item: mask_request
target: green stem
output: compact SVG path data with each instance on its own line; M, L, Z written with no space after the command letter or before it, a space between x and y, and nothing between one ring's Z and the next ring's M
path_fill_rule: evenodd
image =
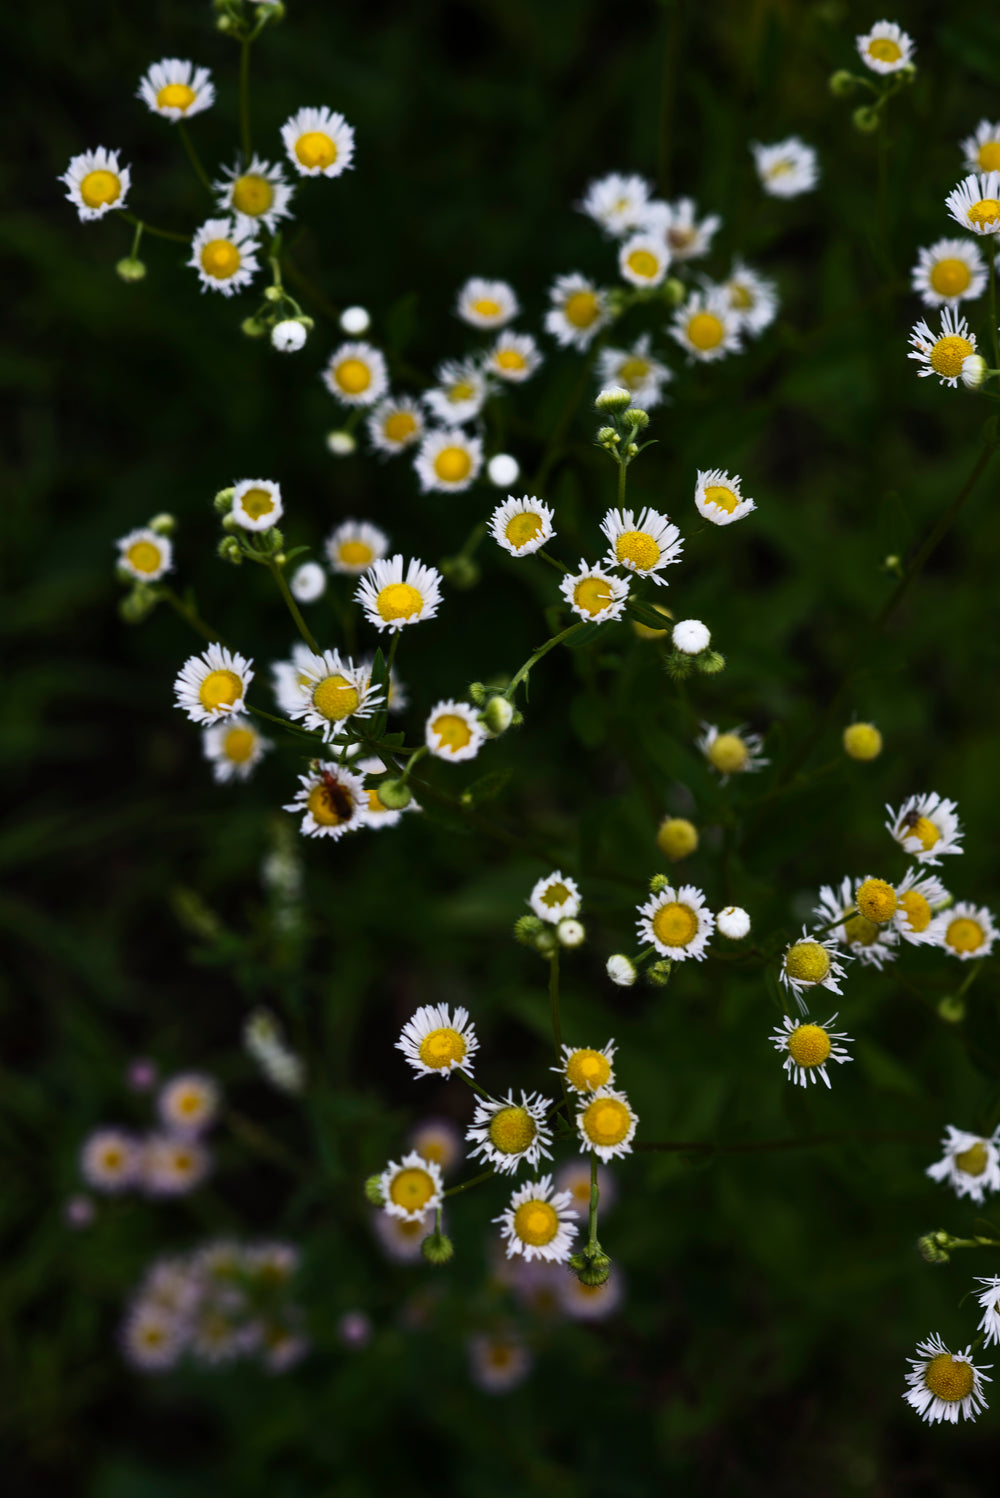
M273 558L266 558L266 565L274 578L298 630L304 641L314 653L319 654L319 647L311 631L305 621L297 604L292 596L282 569Z
M496 1173L491 1169L487 1169L476 1176L466 1181L448 1189L443 1193L446 1198L452 1197L472 1188L491 1178Z
M484 1090L479 1084L475 1082L469 1073L460 1068L456 1068L457 1074L469 1085L471 1089L488 1102L494 1101L489 1093Z
M589 1221L588 1250L593 1250L597 1248L597 1229L599 1194L598 1185L598 1164L596 1154L591 1150L590 1160L591 1170L591 1179L589 1205Z
M627 463L619 454L619 469L617 491L617 502L619 507L623 507L626 491L627 469Z
M118 210L122 219L137 227L148 234L171 241L190 244L191 240L191 235L159 229L140 219L126 210Z
M534 653L517 672L505 691L504 696L510 701L517 687L528 675L535 664L554 647L586 627L587 621L581 621L576 623L554 636Z
M406 784L413 768L416 763L430 752L427 746L423 745L413 750L400 778L403 784Z
M249 165L252 155L252 148L250 124L249 89L249 75L251 38L244 38L241 45L239 84L239 105L241 140L245 166Z
M540 549L537 553L538 557L543 560L562 574L567 575L570 570L567 566L556 559L544 549Z
M137 258L144 227L142 220L137 220L131 249L129 258L133 260Z
M214 196L214 187L203 166L183 120L178 120L176 126L177 131L190 163L201 184L208 192Z
M281 717L247 703L246 710L255 716L263 718L279 726L294 737L303 738L316 743L318 747L324 742L319 731L306 729Z
M175 612L210 643L226 644L220 633L211 628L198 614L194 607L184 602L168 584L158 584L159 596L171 606Z

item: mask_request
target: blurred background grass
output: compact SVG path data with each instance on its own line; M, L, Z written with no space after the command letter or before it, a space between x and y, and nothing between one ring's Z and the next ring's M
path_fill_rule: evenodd
M246 307L200 294L176 247L146 241L147 281L126 288L111 270L131 236L118 224L79 225L56 180L71 154L97 144L124 149L136 210L170 227L199 223L206 208L172 132L131 97L149 60L176 53L213 67L220 102L193 127L207 162L229 163L235 147L235 48L212 30L209 6L63 7L44 0L0 19L9 54L8 110L22 130L3 157L8 344L0 365L12 436L4 458L2 773L11 807L0 833L4 1282L0 1294L8 1491L161 1498L206 1492L359 1498L388 1489L636 1498L664 1481L692 1493L980 1495L995 1471L994 1414L963 1430L924 1428L901 1402L905 1355L932 1330L964 1346L975 1318L959 1301L987 1255L929 1270L912 1245L929 1226L971 1229L975 1214L923 1177L945 1122L981 1129L996 1121L1000 1051L995 978L979 978L964 1025L943 1025L935 1001L958 983L945 958L914 953L885 977L853 971L840 1010L858 1058L822 1097L792 1092L764 1038L775 1016L758 970L683 972L667 992L609 990L602 961L627 943L663 812L683 811L710 830L685 871L711 899L746 904L759 930L796 929L819 883L893 868L882 804L930 787L960 800L968 851L944 872L960 897L996 902L996 472L990 468L885 637L867 627L893 586L880 563L913 547L950 502L976 458L988 403L914 379L904 342L919 309L907 281L916 248L951 231L942 198L962 173L957 141L997 111L1000 19L975 1L900 5L893 15L918 41L919 82L892 107L888 208L891 274L878 255L875 148L825 86L876 14L863 4L643 4L616 9L583 0L292 6L254 54L254 144L274 158L279 124L300 104L329 102L357 127L357 170L298 192L293 257L331 305L366 304L393 362L424 369L465 347L450 302L469 273L509 277L537 329L551 276L572 267L610 278L612 254L573 206L592 175L633 169L725 218L712 274L738 251L780 283L782 318L746 355L683 376L629 487L692 530L694 469L730 466L760 505L752 522L689 540L669 602L709 622L730 667L693 693L699 716L763 729L779 763L814 730L845 668L851 682L809 765L837 758L839 727L855 713L881 724L887 752L749 813L770 779L718 790L691 749L692 727L649 650L617 626L592 650L550 657L535 675L526 729L487 752L512 777L488 816L579 861L590 945L566 965L565 1028L575 1039L619 1041L620 1071L649 1138L760 1139L865 1127L912 1137L764 1155L633 1157L616 1172L623 1197L602 1238L628 1278L621 1315L593 1329L521 1321L539 1360L528 1384L495 1401L469 1385L463 1338L512 1310L486 1280L486 1241L506 1193L494 1185L459 1200L450 1216L459 1256L446 1272L383 1263L358 1189L423 1111L469 1117L468 1094L410 1080L391 1043L418 1002L465 1001L478 1021L486 1085L544 1087L548 1057L544 970L508 933L542 864L425 814L390 834L306 847L309 944L300 952L275 938L258 876L295 763L275 754L247 790L216 789L169 687L195 639L164 609L138 630L118 622L111 541L161 509L179 516L178 574L234 643L262 663L287 653L291 631L266 578L218 564L212 493L251 470L281 478L293 537L316 545L336 520L357 513L384 525L399 548L432 561L457 550L492 495L419 496L408 464L330 459L322 438L337 416L315 374L337 335L321 318L304 354L284 360L238 333ZM123 1367L113 1341L124 1298L152 1254L232 1231L299 1240L313 1354L284 1380L249 1369L140 1379ZM122 1075L134 1054L219 1074L235 1107L269 1128L309 1169L304 1189L222 1130L212 1186L181 1203L103 1206L95 1227L74 1235L62 1221L83 1133L102 1120L144 1121ZM400 671L415 695L414 732L429 702L519 663L541 639L555 585L482 550L483 579L404 643ZM613 482L582 413L554 454L543 495L557 507L563 556L594 555ZM312 1102L306 1111L267 1091L238 1047L243 1016L260 999L277 1009L311 1056ZM578 360L554 355L537 381L506 402L504 441L531 475L579 379ZM821 189L786 205L760 196L747 146L793 132L819 148ZM355 1306L372 1316L376 1336L362 1353L338 1345L336 1319ZM215 911L222 934L194 930L190 890ZM338 639L324 602L309 617L325 642ZM721 826L730 805L740 818L724 865ZM438 777L449 790L475 779L476 766Z

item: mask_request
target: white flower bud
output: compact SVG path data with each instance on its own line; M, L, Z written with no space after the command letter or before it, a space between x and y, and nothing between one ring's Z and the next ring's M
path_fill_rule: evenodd
M342 330L352 336L361 336L369 329L371 321L368 311L364 307L355 305L347 308L343 311L339 319Z
M557 925L556 934L561 945L568 948L574 948L579 946L584 942L586 933L583 924L576 919L566 918Z
M326 444L330 452L337 456L348 456L356 450L357 442L351 433L343 430L337 430L327 433Z
M986 361L981 355L971 354L963 360L960 373L963 386L970 389L978 388L984 381L988 367Z
M482 715L482 720L488 731L494 736L498 736L506 731L510 727L514 714L514 708L507 698L499 695L491 698Z
M690 619L677 622L673 627L672 640L675 648L688 655L696 655L708 648L711 638L710 632L706 625L698 620Z
M606 969L608 976L615 985L625 987L630 987L635 983L637 976L636 968L630 959L623 954L615 954L608 958Z
M306 330L302 323L295 319L285 319L275 324L271 333L271 342L276 349L283 352L294 352L300 350L305 344L307 335Z
M490 482L499 488L507 488L515 483L520 473L520 468L516 458L509 454L501 453L490 458L487 467L487 471Z
M743 909L736 906L728 906L717 914L717 927L722 934L734 940L739 940L746 936L750 930L751 924L749 914Z
M326 590L326 575L322 567L317 562L306 562L297 568L289 580L290 591L297 602L310 603L320 598Z

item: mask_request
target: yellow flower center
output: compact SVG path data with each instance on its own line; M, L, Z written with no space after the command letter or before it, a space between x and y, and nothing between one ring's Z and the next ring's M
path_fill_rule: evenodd
M537 537L542 532L543 526L541 517L536 513L523 512L514 515L508 522L505 531L506 538L515 549L519 549Z
M924 850L928 852L940 839L941 833L936 825L925 816L914 816L910 816L900 826L897 835L902 838L914 837L918 838Z
M657 257L647 250L634 250L628 255L626 263L628 267L635 275L651 279L657 274L660 268L660 263Z
M807 983L820 983L828 976L831 967L830 956L826 949L818 942L806 940L793 944L788 951L785 958L785 972L790 978Z
M882 735L874 725L866 723L850 724L844 731L843 740L845 751L850 757L860 761L868 761L878 757L882 748Z
M884 924L891 920L898 906L895 890L888 882L880 879L866 879L857 889L856 900L860 913L877 924Z
M377 597L376 608L382 619L388 622L399 619L408 619L420 613L423 606L423 599L417 589L406 583L399 582L391 584L382 589Z
M236 728L229 731L223 742L223 750L227 758L235 763L244 763L250 758L253 752L256 737L253 730L245 728Z
M937 340L929 354L929 362L936 372L948 378L953 378L961 375L961 368L965 358L974 352L973 345L966 339L957 335L948 335Z
M187 1116L201 1111L202 1103L201 1094L193 1091L187 1091L182 1093L176 1101L176 1106L179 1112Z
M256 521L270 514L275 509L275 503L272 491L258 487L252 487L239 499L239 506L249 519Z
M632 357L625 360L619 367L617 372L619 380L630 389L639 384L649 375L650 367L648 362L639 357Z
M913 932L918 933L926 930L932 917L932 913L928 902L924 896L918 892L911 890L905 892L899 896L899 905L904 913L906 923Z
M369 566L374 557L374 552L368 544L359 540L342 542L338 553L340 561L347 566L363 568Z
M575 585L573 597L577 606L589 615L596 615L609 606L614 601L610 584L606 579L594 577L586 577Z
M655 935L663 945L670 947L686 947L696 936L700 926L696 912L688 905L676 902L669 902L661 907L654 915L652 921L652 928Z
M722 321L714 314L707 312L701 312L694 315L689 321L687 327L687 335L690 342L696 349L707 350L717 347L723 341L725 330Z
M901 58L902 52L898 44L889 38L873 38L868 45L868 53L872 59L883 62L895 62Z
M526 368L526 360L520 352L512 348L503 348L498 350L495 356L495 363L502 369L510 371L520 371Z
M489 298L482 298L472 302L472 310L478 315L485 318L493 318L499 316L502 310L498 302Z
M466 747L472 740L472 730L464 718L457 714L446 713L435 718L430 727L439 741L439 747L454 753Z
M720 773L727 774L737 773L746 769L749 759L749 752L743 740L735 733L719 734L706 752L710 761Z
M460 482L468 477L472 465L470 455L466 449L456 446L449 446L442 449L434 460L434 470L437 477L447 483Z
M937 1355L929 1362L924 1373L924 1381L926 1386L937 1398L950 1403L961 1401L971 1393L974 1385L974 1374L971 1364L954 1358L950 1353L945 1352Z
M639 531L630 531L622 534L615 543L616 556L620 564L631 562L638 571L647 571L655 566L660 560L660 548L656 542L649 534Z
M798 1026L789 1036L787 1042L788 1050L793 1059L800 1067L809 1068L820 1065L828 1059L831 1051L831 1044L828 1036L823 1028L815 1024L804 1024Z
M253 217L266 213L273 203L274 195L273 187L266 177L255 174L248 174L240 177L235 181L232 191L232 204L242 214Z
M585 1134L592 1143L599 1146L612 1146L622 1142L627 1135L631 1126L631 1119L629 1111L623 1103L613 1098L595 1099L586 1109L582 1116L582 1127Z
M590 1049L581 1049L572 1053L565 1065L566 1078L579 1090L593 1090L607 1083L611 1074L610 1062L604 1053Z
M945 258L935 263L931 271L929 279L932 289L943 297L956 297L967 289L971 280L971 274L967 265L963 260L956 258Z
M987 172L991 170L1000 169L1000 140L986 141L979 147L978 158L980 167L983 172Z
M360 700L359 692L353 683L341 674L333 674L323 679L315 688L312 694L312 702L318 713L329 721L339 721L345 719L357 710Z
M879 929L877 924L862 915L856 915L846 921L844 927L846 939L851 944L868 947L878 941Z
M300 164L308 169L325 169L336 161L338 154L337 146L333 139L324 132L315 131L304 133L295 143L295 154Z
M406 411L398 411L391 414L385 419L383 430L384 436L388 441L403 443L415 433L417 424L412 414Z
M469 400L475 395L475 388L471 383L465 382L457 382L448 388L447 395L450 402L454 403L458 403Z
M165 85L157 94L157 105L161 108L175 108L185 112L196 98L195 92L187 84L176 82Z
M101 1161L104 1168L110 1171L114 1171L120 1168L124 1162L124 1156L122 1151L115 1146L105 1148L101 1157Z
M696 231L690 227L673 227L668 230L667 236L668 242L674 250L681 250L691 245L696 237Z
M961 917L950 922L947 928L945 941L954 951L960 953L976 951L984 943L985 935L983 928L976 920L966 917Z
M513 1348L503 1343L492 1343L489 1348L486 1355L486 1359L489 1366L498 1370L505 1370L513 1360Z
M354 812L354 804L346 789L338 783L329 783L325 781L311 789L306 804L316 823L322 826L337 826L352 819Z
M441 1139L429 1138L426 1135L422 1135L419 1142L419 1149L422 1157L433 1163L443 1165L446 1151L445 1143Z
M372 788L367 790L368 804L369 811L376 814L385 812L389 810L380 799L377 788ZM434 1158L428 1155L427 1158Z
M737 282L731 282L728 287L729 293L729 304L734 309L742 311L753 307L753 298L749 290L744 284Z
M968 210L967 216L970 223L984 227L1000 218L1000 200L988 198L976 202Z
M565 884L561 882L556 882L546 887L540 897L540 902L550 909L554 909L562 905L571 898L571 893Z
M422 1039L419 1048L420 1059L426 1066L437 1069L446 1067L462 1061L466 1054L466 1042L456 1029L446 1027L434 1030Z
M147 540L143 540L133 543L126 552L126 558L132 567L137 571L145 573L151 573L157 570L161 564L161 552L155 544Z
M228 240L220 239L208 242L203 248L201 254L202 268L207 275L220 280L229 279L238 271L241 261L240 253L236 246Z
M571 295L564 304L564 314L567 320L575 327L583 329L589 327L597 318L599 314L599 307L596 295L591 291L580 291Z
M954 1160L958 1169L969 1175L978 1177L984 1173L987 1167L989 1157L987 1145L985 1141L980 1140L966 1150L955 1155Z
M208 673L200 685L199 696L202 706L209 711L228 711L241 697L243 689L241 678L233 671L226 669L218 669Z
M537 1135L537 1125L528 1110L522 1106L509 1106L498 1111L491 1120L488 1127L489 1138L496 1149L501 1153L509 1155L521 1153L529 1148Z
M663 855L672 861L679 860L694 852L698 845L698 831L689 820L681 818L667 818L661 823L656 836L657 845Z
M408 1167L396 1173L389 1186L389 1197L393 1204L402 1207L410 1213L418 1212L431 1200L435 1193L435 1187L433 1179L429 1172L418 1167Z
M706 487L704 497L706 503L716 506L728 513L733 513L739 502L739 496L729 487L715 485Z
M550 1203L540 1200L529 1200L518 1207L514 1214L514 1232L520 1240L530 1246L544 1246L551 1242L559 1232L559 1220L557 1212Z
M112 172L103 169L92 171L85 176L80 184L80 194L85 204L92 209L115 202L121 194L121 180Z
M371 382L371 372L369 368L361 359L350 358L342 361L334 368L334 379L337 384L346 394L359 394L368 388Z

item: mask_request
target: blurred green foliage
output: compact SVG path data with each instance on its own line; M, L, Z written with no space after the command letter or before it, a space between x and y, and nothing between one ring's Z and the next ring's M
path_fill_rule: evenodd
M891 108L885 259L877 210L877 146L826 87L876 13L856 2L596 5L592 0L375 0L360 8L297 5L254 53L254 142L275 157L278 126L299 104L329 102L357 128L357 170L299 190L292 256L329 305L366 304L395 368L427 369L465 346L451 299L469 273L509 277L537 330L550 278L572 267L610 278L612 253L573 207L591 176L630 169L724 217L713 274L737 251L780 283L782 317L746 354L679 380L630 479L630 500L664 507L690 532L696 467L738 470L760 508L750 522L690 538L668 601L710 624L728 670L693 682L687 710L649 648L615 625L584 650L552 654L533 675L525 727L489 748L489 764L431 772L448 791L506 769L511 779L481 815L574 861L583 882L589 945L565 961L564 1025L575 1040L618 1039L621 1078L642 1117L641 1138L735 1142L869 1129L890 1137L768 1153L635 1155L616 1171L622 1199L601 1237L628 1280L624 1311L596 1328L525 1320L486 1279L486 1243L507 1191L493 1184L458 1200L448 1216L459 1254L447 1270L388 1266L376 1250L360 1188L423 1112L472 1113L461 1084L412 1083L392 1043L418 1002L466 1002L476 1016L486 1085L544 1087L550 1064L544 966L509 937L542 863L429 811L390 833L307 847L307 941L284 941L270 919L258 872L296 764L275 754L248 789L216 788L169 688L194 639L165 608L134 630L117 619L112 540L161 509L179 516L178 575L230 639L261 663L286 654L292 631L267 578L217 562L214 490L251 470L281 477L291 536L315 546L339 518L358 513L385 525L399 549L432 562L457 550L494 493L419 496L408 464L330 458L322 435L337 419L316 372L337 334L304 292L318 326L303 354L285 360L238 334L247 307L200 294L180 248L146 240L147 280L125 287L112 272L131 235L115 222L80 226L55 179L73 153L99 143L124 150L138 211L170 227L199 223L206 207L171 130L132 98L139 74L160 55L190 56L214 69L219 105L191 126L207 162L234 155L236 54L204 5L34 5L4 13L8 104L24 134L3 157L9 344L0 365L12 433L4 459L2 773L12 806L0 832L4 1284L0 1290L6 1492L161 1498L205 1493L354 1498L385 1492L635 1498L655 1490L819 1498L899 1493L965 1498L991 1491L996 1412L963 1429L925 1428L901 1402L905 1355L932 1330L964 1346L975 1320L962 1295L996 1264L981 1252L931 1270L912 1247L931 1226L971 1231L976 1214L923 1176L945 1122L985 1129L1000 1109L1000 1030L993 968L971 989L966 1023L944 1025L935 1005L960 979L942 955L908 952L896 969L850 973L840 1018L858 1046L829 1094L789 1088L765 1039L776 1012L760 969L738 963L678 973L668 991L609 989L602 962L628 944L665 811L693 815L705 836L684 871L716 905L738 899L761 932L796 931L820 882L898 868L881 807L924 788L959 799L967 848L944 872L959 897L996 901L998 466L993 464L884 634L871 625L894 585L883 559L913 553L976 462L989 402L914 379L905 340L919 307L907 284L916 248L950 231L942 200L962 171L957 141L997 110L1000 18L975 0L901 4L893 15L918 41L919 80ZM301 1241L312 1356L283 1379L250 1368L142 1379L123 1367L114 1340L124 1298L153 1254L233 1231ZM62 1220L82 1135L100 1121L144 1122L122 1078L132 1055L218 1074L234 1107L271 1133L305 1170L301 1180L223 1128L211 1187L178 1204L102 1203L96 1225L75 1233ZM482 581L405 640L400 669L415 696L414 732L429 701L516 666L545 638L553 581L482 547ZM564 557L594 556L614 477L580 409L552 449L550 438L578 394L581 362L550 347L545 373L506 402L504 440L530 476L543 458ZM245 1013L265 1001L310 1056L306 1107L268 1091L238 1044ZM512 1315L538 1352L531 1381L494 1400L468 1382L465 1335ZM766 729L772 772L720 790L691 746L696 717ZM820 150L820 190L788 204L761 197L747 147L794 132ZM887 750L872 766L840 757L839 728L855 714L879 722ZM362 1352L340 1346L336 1321L351 1307L370 1314L376 1335ZM816 734L801 784L767 800L783 766ZM215 935L193 930L189 890L218 915ZM326 642L339 640L328 601L309 615Z

